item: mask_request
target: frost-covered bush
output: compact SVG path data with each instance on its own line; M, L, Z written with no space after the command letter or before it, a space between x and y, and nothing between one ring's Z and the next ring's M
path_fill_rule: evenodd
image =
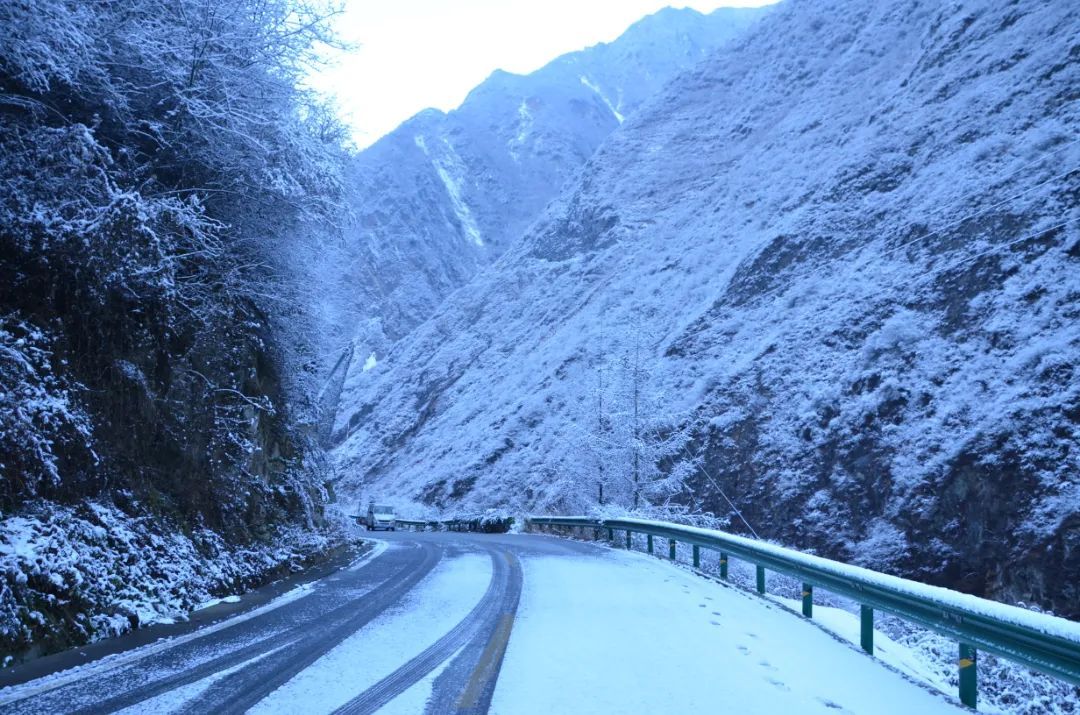
M318 42L333 42L326 23L334 9L319 2L284 0L104 0L17 0L0 4L0 282L0 507L5 527L56 509L118 509L164 540L176 529L220 542L210 557L204 547L171 549L176 568L190 559L236 559L240 544L256 553L278 538L284 523L310 529L321 525L326 469L308 425L315 419L315 379L320 353L311 333L310 280L294 266L310 264L341 218L342 133L326 109L296 85ZM115 581L108 562L127 547L109 540L79 553L86 559L84 621L66 617L69 580L25 588L10 578L3 595L24 626L43 613L36 640L57 629L73 642L111 630L99 610L122 590L130 571ZM51 540L30 542L30 554L67 539L83 544L98 544L73 521L51 519ZM169 603L160 586L174 577L149 567L140 577L150 602Z
M129 515L111 505L90 501L76 508L60 507L44 502L33 503L23 516L8 518L0 526L0 652L16 653L32 645L47 649L120 634L140 625L174 620L213 597L237 592L277 574L287 574L333 543L327 535L289 527L279 529L276 542L243 549L231 548L216 532L203 528L185 534L149 515Z
M0 316L0 470L5 475L0 496L0 504L13 504L27 495L62 487L62 471L72 455L90 451L90 426L86 415L77 404L61 373L54 371L49 346L49 338L44 333L9 316Z

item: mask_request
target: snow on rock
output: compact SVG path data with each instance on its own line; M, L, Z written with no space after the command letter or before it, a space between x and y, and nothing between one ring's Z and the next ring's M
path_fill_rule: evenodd
M678 72L696 65L708 52L738 37L764 10L723 8L705 16L691 9L664 10L633 25L620 39L559 58L526 77L498 71L471 92L459 108L447 114L434 110L423 111L358 156L351 180L357 219L346 238L346 259L327 266L326 279L359 318L356 326L357 362L374 349L380 354L430 316L443 299L503 253L619 124L603 97L617 98L618 113L629 116ZM351 371L344 398L347 402L355 382L367 379L358 363ZM580 83L586 75L595 89ZM347 414L337 429L347 429Z
M1079 64L1080 8L1064 3L788 0L628 117L548 209L495 264L448 298L435 315L394 346L385 367L347 390L337 457L349 485L438 508L573 512L595 507L600 481L611 504L670 503L729 516L728 498L763 536L826 556L1001 600L1035 603L1069 617L1080 617L1080 411L1080 216Z
M471 211L463 198L462 178L465 171L460 158L446 137L439 137L440 149L438 155L433 156L423 136L418 134L415 138L416 145L430 158L451 202L455 216L468 239L480 248L484 245L479 228Z
M596 93L605 104L609 108L613 115L620 125L625 121L625 118L618 110L608 97L603 94L602 90L590 81L586 76L582 75L580 78L581 83Z
M228 546L220 536L209 530L199 530L189 535L165 530L151 518L134 518L107 504L90 502L76 509L42 502L28 512L33 516L13 517L0 521L0 640L6 653L19 653L32 643L43 648L82 643L118 635L145 624L173 622L186 616L187 612L219 603L239 601L236 595L211 598L216 594L256 584L275 573L301 567L313 554L331 545L331 535L299 529L283 534L276 545L240 549ZM41 612L53 614L47 619Z

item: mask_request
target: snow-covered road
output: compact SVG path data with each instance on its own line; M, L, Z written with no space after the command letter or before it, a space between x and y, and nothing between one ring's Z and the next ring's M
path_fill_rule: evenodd
M417 713L493 713L640 712L663 713L958 713L951 699L908 680L817 627L773 603L648 556L543 536L392 533L374 555L258 610L189 634L0 691L0 711L24 713L94 712Z

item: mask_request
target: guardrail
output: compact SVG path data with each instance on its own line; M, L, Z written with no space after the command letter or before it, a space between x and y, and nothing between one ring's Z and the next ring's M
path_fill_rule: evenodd
M605 532L608 541L615 542L615 531L624 531L626 548L632 548L632 534L645 534L648 553L654 553L654 537L667 538L670 558L674 561L678 541L692 546L693 567L700 568L701 548L720 552L720 578L728 579L728 558L735 557L756 566L756 591L765 595L767 569L802 580L802 614L811 619L815 586L852 599L860 604L861 647L873 656L874 610L884 611L958 641L959 698L963 704L975 710L977 703L977 652L983 650L1076 685L1080 685L1080 623L1043 614L805 554L768 543L716 531L668 523L633 519L593 519L585 517L530 517L525 520L528 528L553 529L593 529L595 539Z
M505 533L513 523L513 518L495 519L480 517L441 520L418 520L396 519L395 522L397 526L417 531L445 531L495 533Z

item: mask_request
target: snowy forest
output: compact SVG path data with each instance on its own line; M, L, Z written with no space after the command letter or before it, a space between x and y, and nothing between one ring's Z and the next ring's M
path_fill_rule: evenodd
M334 43L328 24L335 8L283 0L83 2L38 0L0 3L0 433L0 508L4 515L4 578L0 582L0 642L6 652L71 642L136 625L156 613L191 607L210 591L254 581L319 549L326 461L314 438L323 368L317 351L324 313L314 314L306 267L337 238L347 210L343 201L344 131L330 109L297 86L321 43Z

